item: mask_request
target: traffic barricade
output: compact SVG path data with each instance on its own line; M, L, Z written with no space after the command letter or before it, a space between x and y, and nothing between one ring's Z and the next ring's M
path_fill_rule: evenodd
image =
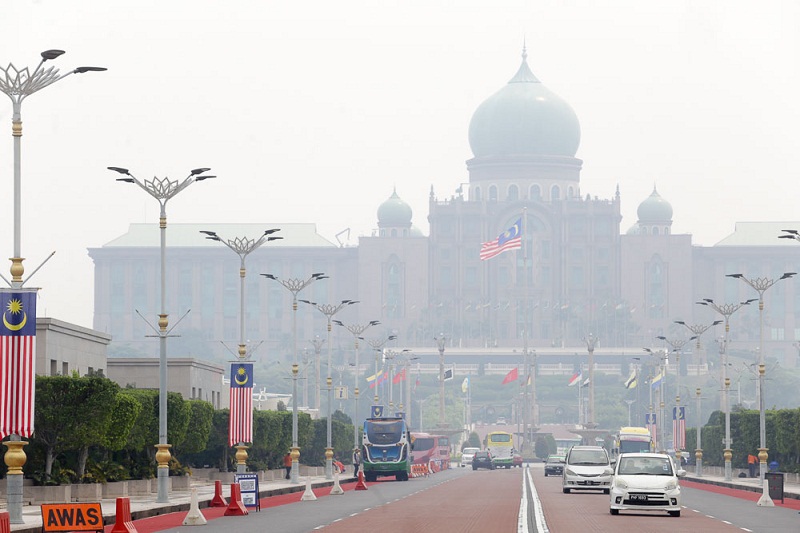
M765 479L768 484L768 491L770 499L775 500L779 500L784 504L784 474L780 472L767 472L765 475Z

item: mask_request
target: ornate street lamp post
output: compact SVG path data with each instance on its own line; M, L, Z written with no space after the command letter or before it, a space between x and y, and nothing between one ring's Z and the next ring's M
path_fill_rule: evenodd
M305 300L299 300L302 302L311 305L325 315L327 319L327 373L326 382L328 395L327 416L327 438L325 455L326 459L326 479L333 479L332 461L334 454L334 450L332 444L332 376L331 378L332 366L331 354L332 352L331 345L332 317L342 309L351 305L358 303L358 301L348 300L343 300L338 304L321 304Z
M590 429L596 428L594 402L594 363L593 354L599 339L590 333L588 337L584 339L586 343L589 356L588 362L589 368L589 384L588 419L585 426ZM579 382L579 388L581 385Z
M32 73L28 67L18 68L11 63L4 67L0 67L0 90L10 98L12 103L12 123L14 179L13 192L13 217L14 247L10 270L11 281L0 275L11 288L21 290L26 280L23 280L24 269L21 248L21 146L22 129L21 106L25 98L72 74L107 70L102 67L79 67L61 75L56 67L43 68L45 62L56 58L65 53L61 50L48 50L41 53L41 60ZM4 444L8 449L3 458L8 468L6 481L7 487L7 504L10 524L24 524L22 516L23 486L23 468L27 459L23 448L27 443L18 432L13 432ZM14 408L19 401L15 395L11 395L7 398ZM31 431L35 427L32 414L30 420ZM33 381L34 371L32 367L29 375ZM25 289L33 293L37 289ZM31 411L35 407L30 405Z
M354 450L358 449L358 434L359 430L358 413L359 387L358 389L359 363L359 341L363 332L370 327L380 324L376 319L364 325L355 324L347 325L336 319L332 322L346 329L354 336L355 352L354 387L354 417L353 421L354 427Z
M389 335L388 337L379 339L371 339L367 341L368 343L376 353L375 356L375 370L374 374L375 378L374 384L375 388L373 401L375 405L380 401L378 393L378 377L377 375L382 365L382 347L388 342L397 338L396 335Z
M313 273L309 278L303 279L295 278L281 279L272 274L260 274L267 278L278 282L292 294L293 326L293 354L292 377L292 399L293 403L292 420L292 448L291 452L292 464L290 476L291 483L299 483L299 464L300 450L298 444L298 407L297 382L299 369L297 357L297 294L313 282L329 277L321 273Z
M719 344L721 381L722 391L722 408L725 415L725 437L723 454L724 462L724 481L732 481L732 443L730 435L730 420L729 387L730 380L727 376L727 349L730 327L729 322L730 316L744 306L756 301L756 299L750 299L734 304L718 304L711 299L703 299L695 303L709 307L719 314L723 316L725 325L725 335L723 339Z
M166 178L141 181L124 168L118 167L108 167L108 169L123 175L118 181L135 184L159 202L160 208L159 226L160 230L160 311L157 330L153 327L159 339L159 443L155 446L158 450L156 454L158 487L157 492L157 503L169 503L169 488L168 484L170 452L171 445L167 443L167 338L170 332L166 302L166 232L167 224L166 205L168 201L194 182L216 177L205 175L209 168L199 168L191 170L188 176L182 180L172 180Z
M436 341L440 357L439 358L439 426L443 428L446 426L445 419L445 409L444 386L444 355L447 339L443 334L441 334L433 339Z
M702 460L703 456L702 447L702 426L701 403L701 389L696 387L696 402L697 418L696 441L695 460L696 458L696 475L701 478L703 474Z
M768 449L766 445L765 412L764 387L765 379L765 371L763 339L763 328L764 292L779 281L791 278L797 273L788 271L779 278L748 278L739 273L725 275L728 277L740 279L759 293L759 321L760 327L758 365L758 389L760 444L758 457L760 464L760 477L762 484L762 494L757 503L760 506L774 506L774 503L769 495L768 486L765 480L767 469Z
M207 239L222 243L239 256L240 260L240 318L238 354L239 361L245 361L250 355L247 351L245 336L245 285L246 271L245 260L247 256L266 242L283 238L278 236L272 236L280 229L268 229L257 239L250 239L246 237L225 240L218 236L216 232L203 230L199 232L205 234ZM246 443L239 441L236 447L237 473L245 473L248 454ZM238 423L242 428L243 421L230 420L231 427ZM252 413L248 414L240 412L244 416L252 416Z
M675 417L681 416L680 401L680 378L681 374L680 367L681 350L688 342L695 339L694 335L687 340L681 339L669 339L664 336L655 337L662 340L671 346L672 350L676 355L676 385L675 408ZM682 450L685 445L685 443L674 437L682 437L686 435L679 435L674 432L673 437L673 446L678 464L680 465ZM677 424L675 427L677 431Z

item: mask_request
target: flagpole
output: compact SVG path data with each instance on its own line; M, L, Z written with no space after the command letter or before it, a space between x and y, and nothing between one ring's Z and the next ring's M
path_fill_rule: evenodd
M524 312L523 339L523 354L525 370L524 385L524 406L522 415L523 417L523 436L521 449L531 448L529 441L533 428L528 426L535 426L535 404L535 396L529 399L528 383L529 379L531 383L531 393L535 392L534 378L531 373L528 349L528 336L529 318L528 314L529 304L529 291L527 266L528 246L527 219L527 207L523 207L522 218L522 240L524 288L523 297Z

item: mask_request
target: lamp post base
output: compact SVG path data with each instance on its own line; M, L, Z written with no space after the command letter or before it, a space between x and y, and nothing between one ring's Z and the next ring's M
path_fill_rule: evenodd
M333 460L334 452L332 447L325 447L325 474L326 480L333 480Z
M27 458L23 448L29 442L20 440L10 440L3 443L8 449L4 456L4 461L8 468L6 479L7 509L9 514L9 524L23 524L22 510L23 502L23 472L22 468L26 462Z
M247 467L246 463L248 456L247 449L248 451L248 446L242 444L235 446L236 450L235 456L237 464L237 473L241 474L247 472Z
M292 447L291 450L292 465L290 475L290 482L294 484L299 483L299 467L300 447Z

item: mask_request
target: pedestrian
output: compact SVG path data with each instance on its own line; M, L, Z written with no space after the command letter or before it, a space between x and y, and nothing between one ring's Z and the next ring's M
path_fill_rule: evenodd
M756 475L756 468L757 462L758 460L756 456L752 454L748 454L748 460L749 476L751 477L755 477Z
M345 468L343 463L340 461L338 457L334 457L332 463L337 472L340 474L344 473Z
M292 460L291 453L287 452L283 459L284 463L284 467L286 471L285 475L285 479L287 479L287 480L291 478Z
M359 468L361 461L361 454L360 449L356 448L353 453L352 459L354 470L354 475L358 475Z

